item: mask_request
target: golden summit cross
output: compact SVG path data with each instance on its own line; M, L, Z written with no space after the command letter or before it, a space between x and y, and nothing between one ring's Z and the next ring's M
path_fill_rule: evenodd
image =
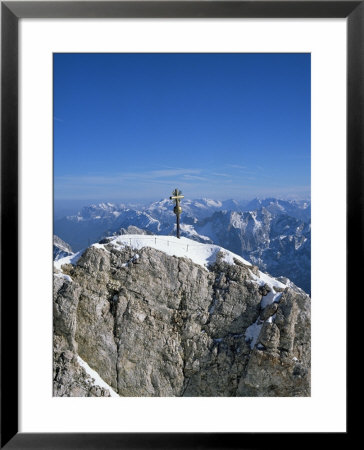
M172 193L172 196L170 196L170 199L175 201L174 213L176 214L177 224L177 238L180 238L180 215L182 211L182 209L180 205L180 200L185 197L182 195L182 191L180 191L176 188Z

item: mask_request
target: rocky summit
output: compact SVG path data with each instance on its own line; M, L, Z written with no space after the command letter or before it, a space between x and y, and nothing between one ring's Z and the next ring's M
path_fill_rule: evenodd
M180 235L198 242L216 244L247 259L264 271L276 276L286 276L310 295L311 287L311 207L308 201L290 201L268 198L263 200L255 199L248 203L233 200L221 201L209 199L192 199L183 198ZM105 237L117 234L136 234L141 232L158 235L176 235L176 222L171 200L164 199L145 205L131 205L107 203L85 206L77 215L64 217L54 221L54 231L77 251Z
M108 238L78 254L68 256L55 262L54 277L54 396L283 396L310 396L310 297L287 279L276 280L242 258L215 245L202 244L185 238L179 240L170 236L123 235Z

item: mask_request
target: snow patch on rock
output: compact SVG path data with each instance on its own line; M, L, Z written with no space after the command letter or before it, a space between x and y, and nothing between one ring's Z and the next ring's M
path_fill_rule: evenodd
M82 255L82 253L85 251L83 250L80 251L72 254L60 259L56 261L54 261L54 266L56 269L61 271L62 270L61 267L66 264L70 264L75 265Z
M111 397L119 397L119 395L101 378L99 374L95 371L79 356L77 356L77 360L80 366L84 368L87 374L94 380L93 385L95 386L99 386L109 391Z

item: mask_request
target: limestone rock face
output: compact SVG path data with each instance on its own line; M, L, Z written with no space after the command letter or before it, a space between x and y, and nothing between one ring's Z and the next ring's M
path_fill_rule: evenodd
M75 265L63 268L71 279L56 277L54 283L55 395L108 395L108 391L92 390L82 379L81 369L73 358L76 353L93 369L121 396L310 396L310 297L302 291L289 286L278 296L278 300L262 309L261 302L265 295L271 295L269 286L260 285L256 281L256 269L242 264L229 264L218 258L208 270L186 258L178 258L148 247L135 250L129 247L117 249L106 243L103 248L89 247ZM246 337L246 330L254 324L257 331L254 342Z
M60 336L55 334L53 344L53 395L61 397L109 397L110 395L109 390L96 385L91 378L81 366L77 362L76 354L69 349L66 341Z

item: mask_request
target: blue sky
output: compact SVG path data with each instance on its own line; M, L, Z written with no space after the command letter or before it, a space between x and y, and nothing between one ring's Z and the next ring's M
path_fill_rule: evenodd
M105 201L154 200L169 196L172 190L178 186L188 198L249 199L254 197L309 198L310 192L310 54L54 54L54 194L56 200Z

